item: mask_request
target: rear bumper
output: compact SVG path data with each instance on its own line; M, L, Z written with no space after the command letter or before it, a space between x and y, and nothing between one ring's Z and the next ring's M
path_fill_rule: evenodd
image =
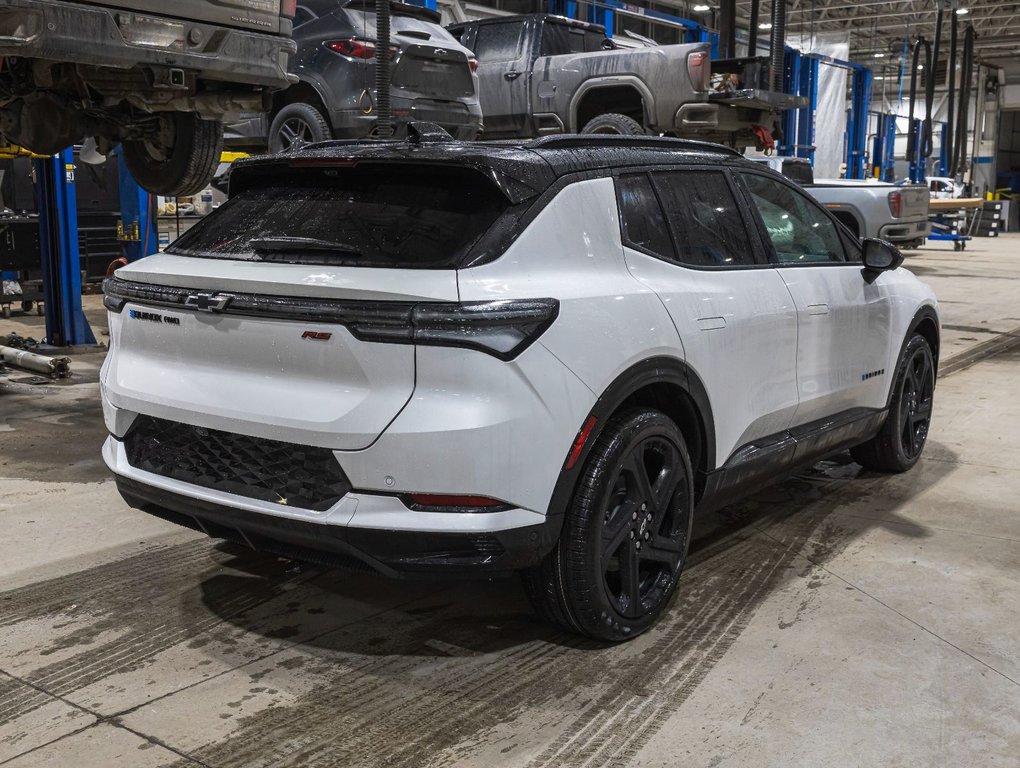
M391 577L434 575L474 577L506 575L538 563L551 549L558 537L562 516L548 516L521 509L476 514L411 511L394 496L351 492L331 509L321 512L290 508L194 486L133 468L127 461L122 441L110 436L103 448L104 459L115 475L119 492L130 506L188 528L264 551L328 566L372 570Z
M915 221L900 221L884 225L879 230L878 237L894 243L901 242L910 242L928 237L931 233L931 223L926 219Z
M287 36L254 32L180 19L138 15L127 11L56 0L7 0L0 12L0 55L128 69L139 65L187 69L203 79L242 84L284 88L294 79L287 71L289 56L296 51L296 44ZM135 38L133 30L143 18L159 26L163 39L154 42L153 35L140 34Z

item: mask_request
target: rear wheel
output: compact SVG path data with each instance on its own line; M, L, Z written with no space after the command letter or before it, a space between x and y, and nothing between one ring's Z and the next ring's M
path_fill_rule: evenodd
M330 127L326 119L315 106L300 101L284 106L273 119L270 127L268 144L271 152L281 152L305 144L326 140L332 138Z
M586 134L644 135L645 131L641 124L635 120L625 115L614 113L607 113L595 117L588 121L582 129L581 133Z
M221 122L204 120L192 113L175 112L160 115L158 132L144 140L123 141L124 157L127 165L137 183L147 191L166 196L184 196L197 194L209 183L219 163L223 138L223 126Z
M919 334L914 334L908 342L897 368L891 407L880 432L869 441L851 449L851 455L855 461L867 469L885 472L903 472L914 466L922 454L928 433L932 411L935 374L933 354L926 340Z
M650 409L635 409L613 418L598 439L584 467L558 544L542 564L524 574L526 590L539 615L562 626L600 640L621 641L634 637L651 627L669 602L685 561L692 528L694 499L691 464L685 442L676 424L661 412Z

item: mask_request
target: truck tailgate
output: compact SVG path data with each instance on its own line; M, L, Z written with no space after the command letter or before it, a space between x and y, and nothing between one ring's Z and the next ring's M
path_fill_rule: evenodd
M179 0L169 3L164 0L107 0L103 2L87 0L88 4L114 8L120 8L138 15L140 23L145 23L145 16L174 17L189 21L202 22L274 34L280 33L280 0Z

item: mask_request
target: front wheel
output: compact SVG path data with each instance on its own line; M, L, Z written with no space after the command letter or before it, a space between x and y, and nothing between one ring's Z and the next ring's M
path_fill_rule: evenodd
M149 192L170 197L194 195L201 191L211 180L219 164L223 139L223 126L221 122L204 120L194 113L174 112L160 115L158 119L158 131L142 140L123 141L124 159L135 181Z
M588 121L582 129L581 133L586 134L638 135L642 135L646 133L642 125L637 121L625 115L614 113L606 113L595 117Z
M893 395L888 415L879 433L872 439L850 450L852 458L866 469L894 473L904 472L914 466L921 456L928 434L932 412L935 377L934 357L927 341L919 334L914 334L909 340L898 364L893 387Z
M641 408L613 417L595 443L583 469L558 544L542 564L524 574L526 591L539 614L566 628L597 639L616 642L633 638L651 627L668 604L685 563L693 522L693 477L687 446L676 424L660 411Z

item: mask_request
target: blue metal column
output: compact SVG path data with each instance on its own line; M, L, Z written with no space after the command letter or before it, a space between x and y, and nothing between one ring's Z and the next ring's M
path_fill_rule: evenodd
M939 160L937 168L939 176L945 177L949 175L949 169L948 144L947 140L948 134L948 123L942 120L941 124Z
M40 227L40 245L45 303L46 339L49 344L57 346L87 344L96 344L96 339L83 313L81 298L81 279L78 240L75 182L75 167L73 149L68 148L48 159L33 161L37 184L37 197Z
M807 158L813 167L815 151L815 125L818 96L818 86L820 59L816 56L804 56L801 62L800 87L797 95L809 97L809 104L805 107L796 110L797 118L797 157Z
M121 220L118 225L118 238L121 243L124 255L128 262L133 262L156 251L158 246L158 238L152 208L152 196L138 185L128 170L122 151L119 147L117 151Z
M896 115L875 112L877 119L877 125L873 145L872 159L873 167L879 171L876 177L883 181L892 182L894 178Z
M867 116L870 99L871 81L872 75L870 69L855 64L851 66L852 77L851 106L847 120L847 149L846 162L847 166L846 179L863 179L867 149Z

